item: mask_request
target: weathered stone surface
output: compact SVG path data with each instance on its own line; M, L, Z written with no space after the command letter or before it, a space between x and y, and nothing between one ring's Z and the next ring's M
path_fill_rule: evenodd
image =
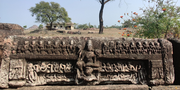
M169 85L165 86L154 86L149 90L180 90L180 86L178 85Z
M0 34L1 32L0 39L0 45L2 45L2 43L5 37L9 36L10 35L23 35L24 33L23 32L24 30L20 25L7 23L0 23Z
M178 39L170 39L168 40L172 43L173 47L173 60L175 72L175 79L174 84L179 85L180 85L180 69L179 71L180 67L180 53L179 55L180 47L180 40Z
M25 86L50 85L56 84L57 85L86 85L109 84L119 84L124 83L133 84L156 85L173 84L174 80L174 71L172 53L172 44L168 41L164 39L149 39L115 38L75 37L28 37L12 36L5 39L3 58L1 65L0 72L0 88L7 88L10 86L16 87L21 86Z
M20 25L7 23L0 23L0 60L1 62L2 52L3 49L2 48L4 44L4 38L9 36L10 35L22 35L25 33L23 32L24 30Z
M18 90L149 90L149 87L146 85L99 85L97 86L44 86L30 87L26 87L18 88ZM17 90L15 89L5 89L8 90Z

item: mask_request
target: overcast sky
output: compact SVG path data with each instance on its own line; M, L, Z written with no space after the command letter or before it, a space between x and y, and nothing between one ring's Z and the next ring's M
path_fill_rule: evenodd
M13 23L18 24L22 26L27 25L27 27L31 27L33 25L38 25L42 23L36 23L35 17L33 17L31 16L31 12L28 10L32 7L35 7L35 4L43 0L1 0L0 1L0 23ZM83 24L88 23L89 23L93 25L99 25L99 12L101 4L96 0L44 0L46 2L55 2L60 4L60 6L65 8L68 13L69 17L71 18L73 23ZM119 25L118 20L121 20L122 23L123 21L120 17L122 14L124 17L124 19L127 19L129 17L125 17L124 14L125 13L137 12L138 14L142 14L142 12L139 8L147 6L147 0L146 1L142 0L114 0L105 4L103 16L104 22L104 26L109 25L107 26L116 25L114 24ZM178 1L177 6L180 6L180 1L176 0L173 1Z

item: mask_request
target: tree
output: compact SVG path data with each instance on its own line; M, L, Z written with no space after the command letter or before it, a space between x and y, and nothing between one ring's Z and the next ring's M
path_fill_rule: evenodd
M71 20L72 19L68 17L68 14L66 10L64 10L66 9L62 7L61 8L59 4L54 2L49 2L51 3L42 1L38 4L37 3L35 7L32 7L28 10L30 10L31 13L32 11L32 16L36 15L36 22L42 22L40 23L50 24L50 30L52 30L52 24L56 22L70 22Z
M23 29L26 29L27 27L27 25L23 26Z
M143 10L143 15L141 16L137 16L139 15L133 14L136 16L132 17L132 21L135 22L136 25L143 25L139 29L137 33L137 35L141 35L145 37L152 38L167 38L173 36L172 34L175 33L180 33L180 20L179 22L180 17L179 12L180 14L180 7L174 5L176 4L172 1L174 0L150 0L149 3L154 3L155 5L155 7L147 7L144 9L140 9Z
M43 29L43 25L41 23L38 28L41 29Z
M99 14L99 25L100 23L99 30L99 34L103 34L103 17L102 19L103 15L103 12L104 6L107 2L112 1L114 0L99 0L99 1L101 4L101 8Z

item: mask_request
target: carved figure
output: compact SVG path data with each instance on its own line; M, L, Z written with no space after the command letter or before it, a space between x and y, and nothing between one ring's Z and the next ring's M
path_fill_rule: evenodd
M63 55L68 55L67 50L67 44L66 46L65 41L62 41L62 43L61 47Z
M51 41L48 41L46 45L46 51L48 54L52 54L52 46Z
M23 73L24 75L23 68L23 62L20 60L11 60L10 65L9 78L10 80L14 80L23 79Z
M17 54L17 42L13 42L13 44L11 52L14 56L15 55Z
M116 41L116 52L114 53L119 54L120 54L122 50L122 46L119 40L117 43Z
M72 66L70 63L66 63L66 67L64 71L67 72L71 72Z
M147 41L144 41L143 44L143 52L144 54L149 52L149 45Z
M30 53L29 49L30 51L29 45L29 41L25 41L24 44L25 44L24 47L24 53L26 54L30 54Z
M61 53L61 51L60 46L58 41L55 41L53 47L53 51L56 55L60 55Z
M20 54L22 54L24 52L22 51L23 45L18 45L17 49L17 53Z
M99 67L100 66L96 64L96 54L95 56L92 44L92 41L90 40L88 40L87 45L87 51L86 51L82 53L82 57L77 59L79 60L78 61L76 65L77 65L77 74L76 83L78 84L80 83L79 80L82 79L86 81L86 82L90 82L94 80L97 81L97 78L99 77L97 77L91 72L95 71L93 70Z
M137 51L137 48L134 42L131 42L130 45L130 53L134 53L134 55Z
M122 54L128 54L130 50L129 49L129 44L127 42L123 42L125 43L122 43L123 47L123 51Z
M37 50L37 46L36 41L32 41L32 43L30 45L31 49L31 53L34 54L38 54Z
M37 79L37 74L34 70L33 64L31 63L29 63L28 66L27 70L28 68L28 83L35 83Z
M68 47L68 53L70 54L74 54L75 52L75 48L74 44L73 46L74 42L75 41L71 40L70 45Z
M112 54L116 53L115 52L115 48L114 41L110 41L109 46L109 52Z
M149 54L155 54L155 49L154 42L150 42L149 45Z
M137 47L137 50L138 54L144 54L143 51L143 47L141 43L142 42L138 42L136 43Z
M38 49L39 53L43 55L47 54L45 51L44 41L40 40L42 41L39 41Z
M104 55L106 54L110 54L108 45L107 45L105 41L103 44L103 51L102 51Z
M160 44L156 41L154 42L155 48L155 52L159 54L161 53L161 49Z

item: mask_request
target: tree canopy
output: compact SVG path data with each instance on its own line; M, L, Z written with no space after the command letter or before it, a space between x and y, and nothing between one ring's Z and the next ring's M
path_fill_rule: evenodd
M59 4L54 2L49 2L51 3L42 1L39 3L35 5L37 6L33 7L32 7L28 10L30 10L31 13L32 11L32 16L36 15L36 22L42 22L40 23L50 24L50 29L52 29L52 24L54 23L67 22L71 22L71 18L68 17L68 14L66 10L64 10L66 9L62 7L61 8Z

